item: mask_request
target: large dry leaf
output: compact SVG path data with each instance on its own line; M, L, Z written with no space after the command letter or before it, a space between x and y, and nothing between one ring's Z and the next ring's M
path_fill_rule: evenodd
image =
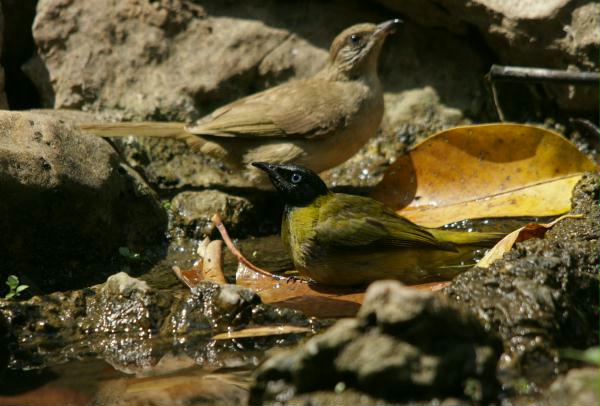
M258 274L240 264L236 276L236 284L242 286L253 289L261 298L264 303L300 310L307 315L316 317L325 318L351 317L355 316L363 301L365 288L359 288L332 286L315 283L308 283L301 281L292 281L278 280ZM438 291L450 282L436 282L410 286L416 289L432 291Z
M538 217L559 215L570 211L572 189L585 171L597 171L596 165L572 144L557 133L538 127L515 124L489 124L451 128L433 135L399 158L387 171L382 181L375 189L372 196L397 210L400 214L421 225L435 227L465 219L531 216Z
M556 224L566 218L580 218L584 215L564 215L549 223L542 224L536 223L530 223L514 231L507 235L501 240L491 249L486 254L478 263L476 267L483 268L487 268L496 260L502 258L502 256L512 248L515 243L534 238L543 238L546 232Z

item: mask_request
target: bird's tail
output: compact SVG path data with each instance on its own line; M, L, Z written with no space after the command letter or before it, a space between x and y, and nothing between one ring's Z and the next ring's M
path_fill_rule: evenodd
M79 125L82 131L103 137L123 137L131 135L137 136L160 137L186 139L191 135L186 130L184 123L170 122L127 122L123 123L84 123Z
M435 238L443 242L448 242L457 245L469 245L483 247L491 247L506 235L505 233L491 232L475 232L459 231L436 229L428 229L429 232L434 235Z

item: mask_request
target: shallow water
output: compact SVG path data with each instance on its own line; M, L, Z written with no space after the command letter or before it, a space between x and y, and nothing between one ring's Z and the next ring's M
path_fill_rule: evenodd
M39 370L23 371L8 371L0 385L0 405L100 405L130 405L134 404L155 405L171 405L175 404L196 405L232 405L245 403L248 391L250 369L230 369L210 370L197 365L192 359L168 353L155 367L127 373L117 370L103 360L95 359L76 361Z
M45 368L28 370L8 369L0 379L0 405L128 405L132 404L159 405L185 404L190 405L228 405L245 403L250 373L264 358L270 348L284 346L297 341L302 335L249 338L225 341L210 340L210 331L198 331L191 334L177 336L177 341L161 339L157 330L138 343L137 356L128 364L118 363L120 358L132 360L123 351L131 351L127 343L131 341L130 332L111 334L109 338L94 332L83 341L69 343L65 352L49 346L41 363ZM199 258L196 252L199 241L181 240L170 244L166 256L138 277L166 295L183 296L190 290L172 273L172 266L189 267ZM292 268L278 236L270 236L236 241L241 250L259 265L277 271ZM230 281L234 283L237 264L233 256L227 253L224 258L224 267ZM93 345L99 340L105 342L111 355L101 359L96 357L98 349ZM42 346L53 341L51 332L40 341ZM24 343L24 347L40 352L37 340L33 347ZM141 269L130 269L138 274ZM145 266L133 264L132 268Z

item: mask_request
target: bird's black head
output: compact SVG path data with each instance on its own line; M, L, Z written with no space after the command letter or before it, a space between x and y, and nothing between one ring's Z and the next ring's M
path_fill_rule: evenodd
M283 197L286 204L292 206L304 206L310 204L316 197L328 194L329 190L325 184L316 173L304 167L295 165L280 165L261 162L254 162L252 165L266 172L274 186Z

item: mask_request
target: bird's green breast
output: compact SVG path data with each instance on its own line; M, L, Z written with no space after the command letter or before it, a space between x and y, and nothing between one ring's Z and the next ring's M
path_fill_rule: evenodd
M321 208L333 195L320 196L310 204L304 207L287 207L283 216L281 234L283 242L292 258L294 265L298 268L306 268L307 264L307 257L314 241L315 233L315 227L319 219L319 212Z

